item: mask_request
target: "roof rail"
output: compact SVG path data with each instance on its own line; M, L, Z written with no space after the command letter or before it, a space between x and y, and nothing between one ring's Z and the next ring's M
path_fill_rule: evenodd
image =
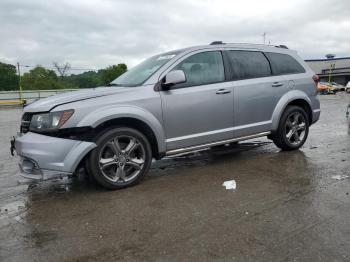
M222 42L224 41L213 41L213 42L209 44L211 45L213 45L226 44Z
M274 47L287 49L289 48L285 45L277 45Z
M243 45L251 45L255 46L253 45L260 46L267 46L281 48L287 49L289 48L285 45L276 45L266 44L250 43L226 43L222 41L215 41L209 44L212 45L226 44Z
M227 44L242 45L250 45L265 46L269 46L265 44L252 43L248 43L246 42L244 43L227 43Z

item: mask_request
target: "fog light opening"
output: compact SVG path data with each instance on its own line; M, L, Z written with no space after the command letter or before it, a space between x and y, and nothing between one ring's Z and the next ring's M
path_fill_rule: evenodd
M40 169L35 161L28 159L23 159L22 162L21 168L24 173L36 175L40 176L41 174L41 173Z

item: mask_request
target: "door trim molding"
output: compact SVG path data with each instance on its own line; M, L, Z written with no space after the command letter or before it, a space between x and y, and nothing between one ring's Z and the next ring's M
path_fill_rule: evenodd
M264 121L250 124L233 127L232 127L221 129L210 131L183 136L166 139L166 143L174 142L183 140L195 138L203 136L212 135L220 133L228 132L252 127L259 126L267 124L272 124L272 121L270 120L266 121Z
M206 132L198 133L193 134L184 136L176 137L168 139L166 139L166 143L178 141L194 138L203 136L212 135L225 132L233 131L234 129L234 127L229 127L231 128L220 129Z
M166 152L166 156L174 155L183 153L188 152L195 151L207 148L213 146L219 145L226 144L233 142L241 141L268 135L272 133L269 130L268 132L264 132L252 135L235 138L227 140L218 141L200 145L183 148L172 150Z

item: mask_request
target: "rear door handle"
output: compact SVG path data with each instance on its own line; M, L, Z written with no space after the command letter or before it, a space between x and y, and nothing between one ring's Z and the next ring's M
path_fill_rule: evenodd
M220 89L216 91L216 94L226 94L231 93L231 91L227 89Z
M283 86L283 83L279 82L274 82L272 85L272 87L276 87Z

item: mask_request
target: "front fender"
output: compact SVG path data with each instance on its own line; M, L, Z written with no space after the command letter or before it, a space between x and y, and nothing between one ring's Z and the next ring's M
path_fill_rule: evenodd
M307 94L299 90L292 90L282 96L276 106L273 113L272 118L272 131L276 131L278 129L279 121L285 109L290 102L300 99L306 101L310 107L311 108L312 108L310 99L307 95Z
M109 120L120 118L132 118L137 119L143 122L149 126L153 132L156 138L159 152L166 152L165 141L165 134L162 125L158 119L151 113L139 107L130 105L126 106L117 106L112 106L102 107L88 114L78 122L77 127L90 126L94 128L105 122Z

